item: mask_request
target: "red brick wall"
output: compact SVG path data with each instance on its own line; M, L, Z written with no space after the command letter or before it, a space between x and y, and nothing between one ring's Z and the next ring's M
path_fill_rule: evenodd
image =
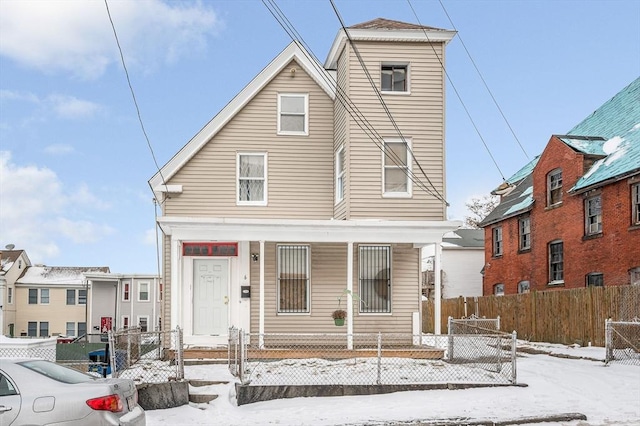
M505 283L505 294L517 293L517 283L522 280L530 280L531 290L541 291L556 288L573 288L584 287L587 273L603 272L605 286L629 284L629 269L640 266L640 227L631 227L631 183L640 182L640 176L630 179L625 179L602 187L589 195L600 193L602 197L602 209L603 231L597 237L585 238L584 209L585 194L572 195L567 193L583 174L583 156L552 136L533 172L534 192L534 202L531 212L531 232L532 238L531 251L518 254L518 218L514 217L485 228L485 271L483 289L485 295L492 294L494 283ZM564 284L560 286L548 286L548 242L562 239L564 251ZM557 168L562 168L563 184L562 205L548 208L546 197L547 173ZM497 225L503 225L503 256L496 258L492 257L492 228Z

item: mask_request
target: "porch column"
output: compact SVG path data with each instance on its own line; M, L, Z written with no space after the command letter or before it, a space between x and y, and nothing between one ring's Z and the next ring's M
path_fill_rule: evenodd
M434 335L441 335L441 244L437 242L434 246L434 307Z
M347 327L347 340L348 350L353 350L353 278L353 242L348 242L347 257Z
M180 278L182 270L181 266L182 260L180 249L181 245L180 240L174 240L172 236L170 244L171 250L170 258L171 260L171 271L170 312L171 316L170 329L174 329L178 326L182 327L184 333L193 334L193 326L192 322L189 330L184 329L187 322L183 316L183 286ZM132 302L130 303L129 322L130 327L134 324L133 308L133 286L134 280L132 276L130 283L130 298ZM190 310L194 309L191 306Z
M264 348L265 319L265 286L264 263L264 255L265 241L260 239L259 246L259 261L260 265L259 276L259 286L260 290L259 305L259 346L261 349Z

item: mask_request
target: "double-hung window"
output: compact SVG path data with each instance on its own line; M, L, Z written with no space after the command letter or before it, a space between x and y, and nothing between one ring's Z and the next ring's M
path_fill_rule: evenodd
M237 194L237 205L259 205L263 206L267 204L267 153L239 153L237 156L237 179L238 183Z
M150 300L149 293L149 282L139 282L138 285L138 301L148 301Z
M123 329L128 329L130 325L129 318L130 317L126 315L121 317L121 325Z
M29 321L28 323L27 332L27 336L32 337L37 337L38 323L34 321Z
M407 138L402 138L398 139L387 139L384 141L383 164L384 169L383 174L383 192L385 196L398 197L404 197L411 196L412 189L410 184L411 164L410 157L411 143L411 139Z
M563 241L554 241L549 244L549 278L550 284L557 284L563 282L564 278L563 271L564 273L563 248Z
M309 246L305 245L277 245L277 258L278 313L308 313L310 310L309 302L310 286L310 267Z
M604 285L604 280L603 273L597 272L593 272L586 275L586 286L589 287L593 286L594 287L603 287Z
M555 169L548 173L547 178L547 206L551 206L562 203L562 169Z
M308 94L283 93L278 95L278 126L277 133L280 135L308 135Z
M640 183L637 183L631 186L632 208L632 225L640 226Z
M594 235L598 234L602 232L602 218L601 199L601 195L596 195L585 200L585 236Z
M359 246L359 287L360 309L361 313L391 313L391 246L366 246Z
M530 216L526 216L519 219L519 249L522 251L531 249L531 220Z
M345 150L344 146L341 146L336 153L335 165L336 181L336 193L335 195L336 199L336 203L342 201L344 197L345 187Z
M147 332L150 330L148 329L149 323L149 317L147 316L138 316L138 326L140 327L140 331L143 332Z
M79 289L78 292L78 304L81 305L86 305L87 303L87 290L85 289Z
M67 289L66 292L66 304L69 305L75 305L76 303L76 293L75 289Z
M7 290L7 303L9 304L13 304L13 289L12 287L8 287Z
M409 92L408 75L409 77L408 69L408 65L406 64L382 64L381 69L381 92Z
M636 267L629 270L630 278L630 284L640 286L640 266Z
M492 229L493 242L493 257L502 256L503 252L502 226L497 226Z
M130 282L124 282L123 285L123 293L122 300L125 301L129 301L130 299Z
M66 328L65 335L68 337L75 337L76 335L76 323L74 322L66 322Z
M49 322L44 321L39 323L39 336L42 337L48 337L49 335Z
M49 304L49 289L40 289L40 303L43 304Z

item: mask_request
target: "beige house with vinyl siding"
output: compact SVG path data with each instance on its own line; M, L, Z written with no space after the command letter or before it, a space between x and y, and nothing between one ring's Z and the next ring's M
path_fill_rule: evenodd
M333 333L396 332L419 334L421 319L421 247L440 243L444 234L462 225L446 220L444 153L444 48L455 32L380 19L339 31L323 67L297 42L291 43L149 181L162 210L157 222L163 231L164 328L182 327L185 344L209 347L226 344L230 326L259 334L313 332ZM330 315L339 305L348 312L345 328L336 328Z

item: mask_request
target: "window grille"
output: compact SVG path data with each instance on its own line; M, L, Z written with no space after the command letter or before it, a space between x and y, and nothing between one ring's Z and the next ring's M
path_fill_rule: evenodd
M391 312L391 281L390 258L390 246L359 246L359 284L360 312L365 313L387 313Z
M500 226L498 227L493 228L493 254L494 256L498 256L502 255L503 251L502 238L502 227Z
M531 218L529 216L519 219L520 241L520 250L527 250L531 248Z
M38 302L38 293L37 289L29 289L28 296L28 304L37 304Z
M308 313L310 309L309 304L309 246L303 245L281 245L277 247L278 255L278 313Z
M550 206L560 203L562 200L562 169L558 169L553 171L548 174L547 189L548 195L547 204Z
M597 234L602 232L602 221L601 200L601 196L598 196L590 198L586 200L585 210L586 216L585 220L586 222L586 234L588 235Z
M87 290L83 289L79 290L78 291L78 304L86 304L87 302Z

